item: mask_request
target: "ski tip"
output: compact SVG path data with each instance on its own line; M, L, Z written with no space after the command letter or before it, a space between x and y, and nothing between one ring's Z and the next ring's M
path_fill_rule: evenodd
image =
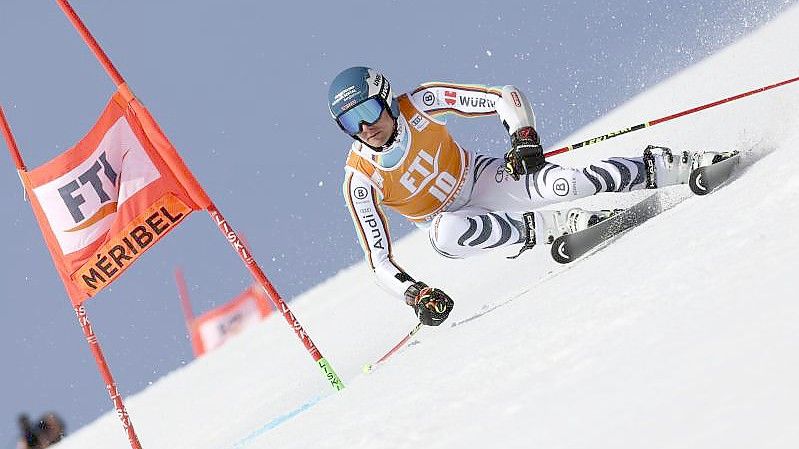
M364 374L368 374L372 371L373 367L373 365L369 363L363 365L362 370Z
M732 151L727 158L708 166L701 167L693 171L690 176L688 184L692 192L697 195L706 195L712 192L728 181L733 171L737 166L740 160L740 153L737 151Z
M562 264L566 264L572 261L572 258L568 250L568 246L566 241L563 237L559 237L552 243L551 250L551 255L555 261Z
M703 170L695 170L690 174L689 185L691 190L694 194L699 195L705 195L709 194L713 190L706 184L705 174Z

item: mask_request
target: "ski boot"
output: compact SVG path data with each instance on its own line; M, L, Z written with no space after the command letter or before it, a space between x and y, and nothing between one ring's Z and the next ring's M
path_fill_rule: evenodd
M578 207L574 207L566 211L554 210L540 210L533 212L528 212L523 215L524 225L523 245L518 254L507 259L515 259L538 243L550 245L561 235L572 234L586 229L623 211L624 209L585 210Z
M603 210L593 211L575 207L565 211L545 210L523 213L524 226L523 245L518 254L507 258L514 259L537 243L550 244L559 236L578 232L596 224L624 210L623 209Z
M546 244L550 244L558 237L562 235L578 232L602 221L610 217L624 209L602 210L593 211L575 207L565 211L549 210L543 210L534 212L536 220L535 223L535 232L537 241Z
M692 172L698 168L714 164L733 156L737 153L735 152L698 151L697 152L685 151L675 155L669 148L650 145L645 148L643 158L645 169L645 188L650 189L688 183ZM661 150L655 153L651 150Z

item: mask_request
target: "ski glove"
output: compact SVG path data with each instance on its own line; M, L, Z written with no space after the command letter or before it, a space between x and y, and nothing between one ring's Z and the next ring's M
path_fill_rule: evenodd
M505 154L505 166L506 170L513 179L518 181L520 176L535 172L545 165L545 160L539 137L533 127L527 126L519 129L511 135L511 150Z
M445 321L454 306L454 301L442 291L438 289L428 287L424 282L416 282L407 289L405 295L406 303L413 308L418 318L422 324L430 326L437 326Z

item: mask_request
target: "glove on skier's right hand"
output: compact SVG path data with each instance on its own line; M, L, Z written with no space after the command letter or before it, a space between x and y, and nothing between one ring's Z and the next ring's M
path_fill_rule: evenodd
M541 168L545 164L545 160L539 137L533 127L527 126L519 129L511 135L511 150L505 154L505 166L506 170L514 180L519 180L521 175L532 173Z
M416 282L408 288L405 294L405 299L407 304L413 307L418 318L422 324L430 326L437 326L446 320L454 305L454 301L442 291L438 289L429 287L422 282Z

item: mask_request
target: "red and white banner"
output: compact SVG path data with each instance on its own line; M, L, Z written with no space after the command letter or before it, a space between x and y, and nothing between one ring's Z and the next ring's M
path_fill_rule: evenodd
M271 313L272 309L268 304L269 300L261 288L253 285L228 303L212 310L194 319L191 326L192 334L192 339L195 355L199 356L221 346L231 338L250 326L261 321Z
M73 147L50 161L24 175L34 211L57 269L74 305L79 305L111 283L148 249L180 223L191 211L205 208L210 203L206 195L148 112L136 99L116 93L91 131Z

